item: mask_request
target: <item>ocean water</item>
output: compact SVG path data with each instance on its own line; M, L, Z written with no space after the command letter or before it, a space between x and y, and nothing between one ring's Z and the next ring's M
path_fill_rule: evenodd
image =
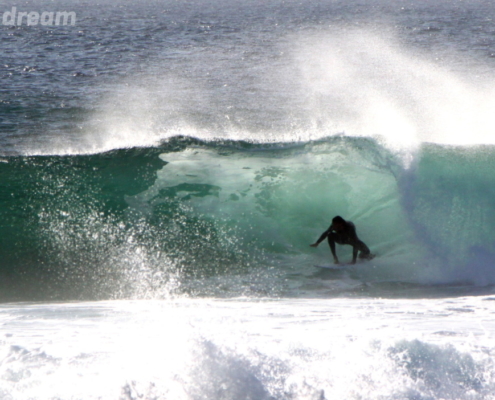
M482 400L495 399L495 116L495 8L490 1L333 0L311 1L66 1L1 2L0 129L0 399L345 400ZM358 235L377 256L372 260L329 270L332 256L325 242L316 249L310 247L337 214L356 223ZM76 17L73 25L5 24L5 12L73 12ZM338 258L347 263L352 257L350 246L337 246Z

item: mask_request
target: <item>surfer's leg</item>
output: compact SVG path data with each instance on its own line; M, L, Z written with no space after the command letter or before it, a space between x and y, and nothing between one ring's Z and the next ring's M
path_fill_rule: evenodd
M356 251L359 250L359 258L362 259L369 259L373 258L373 255L371 253L369 249L364 242L360 241L357 244L357 246L355 248Z

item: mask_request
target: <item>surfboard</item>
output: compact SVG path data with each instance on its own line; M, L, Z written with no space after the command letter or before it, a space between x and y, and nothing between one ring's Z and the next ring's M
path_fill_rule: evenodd
M350 262L346 263L335 264L323 265L313 265L318 268L322 268L334 270L340 270L349 269L350 267L354 267L360 264L362 264L375 258L376 254L370 254L370 258L366 259L358 259L356 263L354 263L354 264Z
M333 270L347 270L352 269L358 267L367 266L365 262L369 260L359 260L354 264L350 262L346 263L334 264L327 264L329 265L321 264L315 264L314 266L318 268L328 269Z
M348 269L348 267L352 264L341 264L335 265L335 264L333 265L314 265L315 267L320 268L332 270L343 270Z

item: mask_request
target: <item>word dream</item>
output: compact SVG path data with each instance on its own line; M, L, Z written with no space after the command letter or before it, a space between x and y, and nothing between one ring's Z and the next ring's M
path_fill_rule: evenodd
M42 12L41 14L35 11L29 12L17 12L17 7L12 7L12 11L7 11L3 13L2 21L3 25L12 26L20 26L24 23L29 26L35 26L39 24L43 26L75 25L76 21L76 13L63 11L61 12Z

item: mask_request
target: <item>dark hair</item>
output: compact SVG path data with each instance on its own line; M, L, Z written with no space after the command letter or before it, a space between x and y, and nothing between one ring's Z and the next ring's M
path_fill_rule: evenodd
M347 223L346 222L341 216L335 216L332 221L332 223L343 224Z

